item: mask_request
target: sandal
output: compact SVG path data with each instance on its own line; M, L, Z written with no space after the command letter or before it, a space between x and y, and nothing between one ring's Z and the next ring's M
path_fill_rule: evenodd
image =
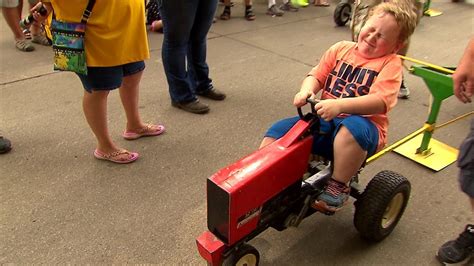
M245 12L245 19L249 21L251 21L255 20L256 16L254 12L253 11L252 7L250 6L251 7L246 7Z
M16 40L15 45L18 50L26 52L30 52L35 50L35 47L25 40Z
M225 6L223 12L220 16L220 19L223 20L229 20L231 17L231 7L229 6Z
M49 40L48 40L46 36L42 35L33 35L32 38L32 42L35 43L46 46L50 46L51 44Z
M138 159L139 155L138 153L134 152L130 152L126 150L122 149L106 154L96 149L94 152L94 157L97 159L101 160L105 160L116 163L121 164L125 164L133 162Z
M31 33L29 29L24 29L23 32L24 35L27 40L30 40L32 38Z
M156 136L161 134L165 131L165 127L163 125L159 125L147 124L144 127L140 129L135 132L125 130L123 134L122 135L123 138L127 140L134 140L142 137L151 136Z

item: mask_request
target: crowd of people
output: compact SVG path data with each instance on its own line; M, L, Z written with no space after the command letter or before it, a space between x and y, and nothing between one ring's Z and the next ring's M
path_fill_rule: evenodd
M86 36L87 75L77 74L84 89L82 104L86 120L97 141L93 154L95 158L121 164L133 162L139 158L139 153L123 149L115 143L108 132L107 119L107 98L111 91L118 89L126 118L126 124L122 137L127 140L135 140L142 137L162 135L165 131L164 125L143 123L139 110L139 88L145 65L144 61L150 57L146 29L147 24L150 30L163 32L162 59L172 106L191 113L204 114L210 112L210 106L199 101L199 96L218 101L226 99L226 94L213 86L206 58L207 52L207 35L213 22L218 2L194 0L190 1L178 0L168 1L152 0L148 4L144 1L46 0L29 0L31 11L36 21L26 28L20 28L22 1L2 0L1 5L3 14L13 34L16 48L21 51L33 51L32 43L50 45L42 26L47 16L39 13L39 7L44 6L49 14L54 11L55 19L67 21L80 21L86 6L92 2L94 6L87 25ZM323 193L312 203L312 207L325 213L338 211L348 200L350 188L347 184L363 163L367 157L382 149L386 143L388 120L387 114L396 104L398 98L408 98L403 81L402 63L396 53L406 53L409 39L420 19L420 5L410 0L396 0L388 2L372 0L370 5L357 0L353 31L353 42L345 41L336 43L323 54L318 64L307 75L292 103L299 107L306 103L306 99L321 92L321 100L314 106L321 119L321 126L329 133L323 136L313 131L315 141L313 153L332 160L334 164L333 175ZM470 42L454 76L454 93L461 102L471 102L474 89L474 39ZM470 197L474 212L474 121L470 134L462 146L459 159L461 189ZM474 248L474 225L468 225L458 239L448 242L441 247L437 256L442 262L451 263L465 259ZM264 147L284 135L297 122L299 116L278 121L268 130L259 146ZM267 15L280 16L286 11L297 11L299 6L309 5L307 0L299 0L298 6L287 0L277 7L275 0L269 0ZM221 0L224 7L219 19L228 20L231 16L231 8L233 4L230 0ZM255 20L251 0L244 0L244 17L248 20ZM6 138L0 135L0 153L6 153L11 150L11 142ZM357 68L366 75L355 80L353 76L341 73L350 68ZM116 18L125 12L129 15L129 20L137 23L124 23ZM328 6L328 2L315 0L312 4L319 6ZM344 88L334 84L347 84ZM26 40L31 33L31 43Z

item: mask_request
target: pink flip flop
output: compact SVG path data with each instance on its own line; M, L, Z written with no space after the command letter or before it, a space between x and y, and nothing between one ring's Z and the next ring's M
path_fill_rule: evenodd
M101 160L105 160L120 164L125 164L133 162L137 160L139 156L139 154L135 152L130 152L126 150L123 149L119 150L106 154L97 149L95 149L94 153L94 157L97 159ZM124 158L120 156L123 155L128 155L128 156Z
M165 131L165 127L162 125L160 125L146 124L144 128L141 129L136 132L128 131L126 130L122 135L123 138L127 140L134 140L142 137L151 136L155 136L160 135Z

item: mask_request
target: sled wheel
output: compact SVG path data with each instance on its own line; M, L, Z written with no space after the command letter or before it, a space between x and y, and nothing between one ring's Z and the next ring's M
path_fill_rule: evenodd
M352 9L350 4L348 3L339 3L336 7L335 11L334 12L334 19L335 23L339 26L343 26L348 22L351 17L351 15Z
M260 257L259 252L253 246L246 244L242 244L224 263L224 265L229 266L229 265L236 266L255 266L259 265L259 261Z
M393 230L402 216L408 202L410 194L411 186L408 180L403 176L391 171L381 171L368 184L360 199L355 202L356 211L354 217L354 225L364 239L377 242L382 240L390 234Z

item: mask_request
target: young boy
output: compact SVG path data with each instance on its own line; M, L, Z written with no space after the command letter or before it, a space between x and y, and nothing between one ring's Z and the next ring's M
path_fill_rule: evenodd
M356 0L354 6L354 10L352 13L351 26L352 36L352 40L355 41L357 40L359 32L365 23L368 17L369 11L379 4L383 2L392 2L401 7L412 11L416 13L417 19L417 24L418 24L423 14L423 4L418 0ZM402 76L402 80L398 96L399 98L404 99L408 99L410 94L410 90L406 87ZM409 47L410 40L408 39L405 46L397 53L401 55L406 55Z
M367 22L360 32L357 43L344 41L335 44L323 55L318 65L312 69L304 80L300 90L294 97L294 105L298 107L304 105L308 97L313 97L321 90L321 101L314 107L321 118L321 131L326 132L324 135L314 132L313 153L333 160L333 176L329 181L326 189L311 206L323 212L334 212L340 209L348 198L350 190L348 184L350 180L357 172L367 157L372 155L386 144L386 139L388 124L387 112L397 103L397 94L401 82L402 68L401 61L396 54L414 30L416 23L416 16L392 3L384 3L377 6L372 12ZM281 137L298 121L299 116L278 121L268 130L261 144L262 147Z

